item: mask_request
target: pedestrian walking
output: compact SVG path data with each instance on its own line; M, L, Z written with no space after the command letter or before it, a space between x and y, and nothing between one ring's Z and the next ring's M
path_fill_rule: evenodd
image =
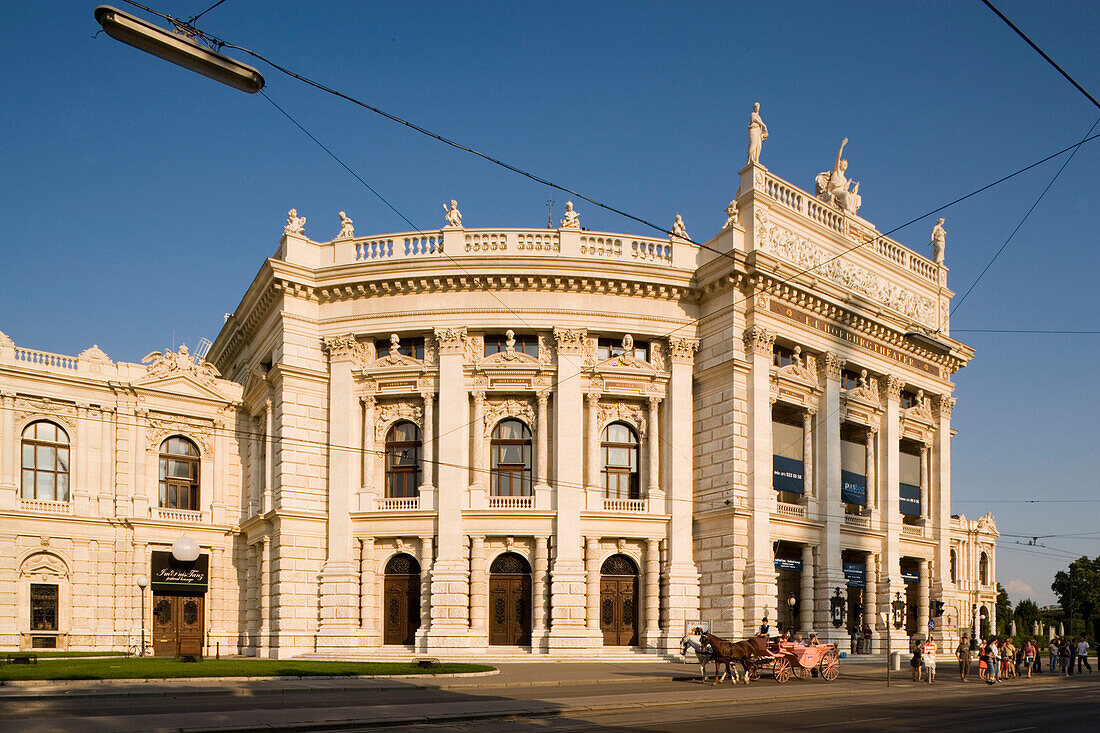
M921 682L922 676L923 663L922 659L923 653L923 645L918 641L913 644L913 655L910 662L913 672L913 680L916 682Z
M1068 639L1062 639L1059 644L1058 653L1060 665L1060 674L1063 676L1072 676L1072 665L1070 645Z
M1023 652L1024 665L1026 669L1028 678L1030 679L1032 675L1032 671L1034 666L1038 651L1033 639L1028 639Z
M1016 659L1016 649L1012 641L1011 636L1003 642L1002 651L1002 677L1011 678L1016 676L1015 657Z
M968 677L971 658L970 657L969 640L968 635L964 634L960 642L955 651L955 655L958 662L960 678L962 682L968 682Z
M1082 663L1091 675L1092 670L1087 657L1089 648L1089 644L1083 635L1079 639L1076 649L1077 661L1077 673L1080 674ZM1098 661L1098 667L1100 667L1100 661Z
M922 669L927 678L927 682L930 684L934 682L936 670L936 653L937 647L933 638L930 635L927 640L922 646Z
M1058 638L1051 638L1048 648L1049 654L1049 668L1051 673L1056 673L1056 665L1058 658Z
M995 637L991 637L988 643L987 650L990 683L996 683L1001 681L1000 672L1000 658L1001 656L999 644Z

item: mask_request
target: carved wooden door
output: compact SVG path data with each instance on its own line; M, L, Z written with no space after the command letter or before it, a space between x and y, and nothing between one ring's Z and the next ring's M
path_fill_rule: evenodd
M637 645L637 605L636 600L637 582L636 577L612 576L603 576L601 580L600 621L605 646L628 646Z
M394 575L386 574L384 581L383 607L384 617L384 643L396 645L412 645L415 639L415 635L420 626L420 575Z
M489 644L494 645L527 646L531 645L531 575L490 575L489 614Z
M204 598L200 596L188 596L153 594L152 627L153 648L155 656L202 656L204 636Z

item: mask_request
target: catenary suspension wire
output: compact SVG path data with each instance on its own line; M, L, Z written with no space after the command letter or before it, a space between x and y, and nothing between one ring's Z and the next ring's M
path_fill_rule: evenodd
M219 0L196 15L191 17L187 20L187 24L190 25L207 13L223 4L226 0Z

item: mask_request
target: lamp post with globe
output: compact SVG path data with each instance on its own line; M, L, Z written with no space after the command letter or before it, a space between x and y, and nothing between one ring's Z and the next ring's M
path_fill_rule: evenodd
M135 579L135 583L139 590L139 594L141 599L141 640L139 646L140 649L139 656L144 657L146 653L145 620L145 590L149 584L149 578L144 575L138 575Z

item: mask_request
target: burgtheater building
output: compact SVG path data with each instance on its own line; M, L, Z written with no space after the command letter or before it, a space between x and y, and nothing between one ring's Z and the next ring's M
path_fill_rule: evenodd
M860 651L904 648L910 635L925 634L934 600L946 604L933 632L945 645L976 623L993 622L996 531L990 516L973 521L950 514L953 375L974 353L951 336L942 226L932 261L881 234L858 214L859 194L849 189L840 157L809 194L759 164L759 134L719 233L697 246L679 219L665 239L587 231L571 205L556 229L467 228L454 201L440 230L361 236L342 212L339 236L329 242L311 239L296 211L209 351L154 351L142 364L116 363L94 345L72 358L0 340L0 646L114 649L135 645L144 628L157 655L201 651L279 657L308 654L569 658L670 652L698 619L724 637L751 636L762 623L845 642L858 635Z

